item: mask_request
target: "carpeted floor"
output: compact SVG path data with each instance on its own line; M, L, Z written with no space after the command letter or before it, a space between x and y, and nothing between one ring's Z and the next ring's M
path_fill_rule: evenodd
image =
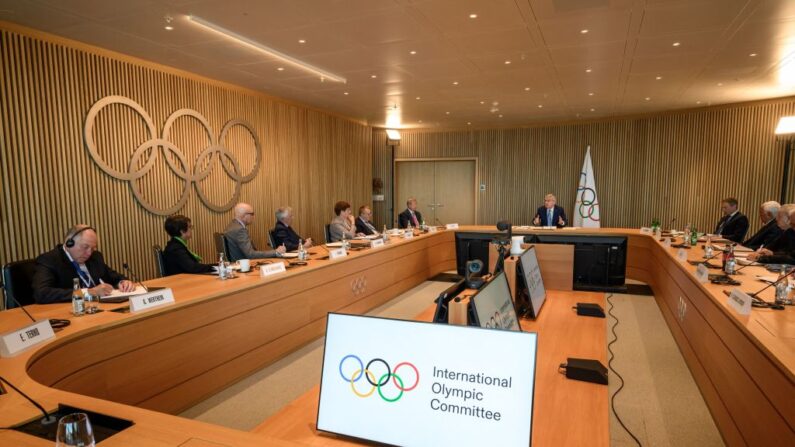
M621 320L616 330L620 340L612 346L616 356L612 366L627 380L624 389L616 398L616 409L624 422L644 446L719 446L723 443L694 381L652 296L616 294L610 299L614 305L613 313ZM280 409L297 398L319 382L324 339L320 338L272 365L235 384L184 412L181 416L242 430L251 430ZM426 309L440 292L450 286L450 282L437 282L427 281L368 314L409 320ZM611 445L620 447L636 445L632 438L621 428L611 411L610 431ZM620 383L611 372L609 390L611 394ZM613 339L610 330L612 319L608 318L608 340Z

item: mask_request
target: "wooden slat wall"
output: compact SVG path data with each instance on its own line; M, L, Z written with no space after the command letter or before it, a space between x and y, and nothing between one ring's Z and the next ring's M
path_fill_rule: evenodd
M569 216L573 216L576 189L587 145L591 145L602 223L606 227L641 227L657 217L666 223L676 216L678 229L686 222L693 222L699 230L712 230L719 217L719 203L722 197L737 196L742 212L749 216L752 232L758 230L757 206L766 200L779 200L785 142L777 141L773 132L780 116L795 115L795 97L765 102L735 105L597 122L532 128L442 131L401 130L401 145L395 149L395 158L478 157L478 177L487 190L479 193L478 224L492 224L503 218L518 224L529 224L537 207L542 205L545 193L554 192ZM389 219L391 196L391 157L384 130L373 129L373 176L384 179L386 200L374 204L375 221L379 226ZM789 201L795 199L795 185L790 185Z
M124 95L139 103L150 115L159 133L168 115L181 108L195 109L207 118L217 136L228 119L240 118L253 124L262 145L262 161L258 176L241 187L240 200L252 203L258 215L251 229L254 241L262 248L267 246L266 230L274 225L274 208L290 204L295 210L295 225L301 234L323 240L323 225L331 220L335 200L344 199L356 204L369 202L372 173L372 129L363 124L231 86L124 57L38 33L4 29L0 23L0 175L0 220L0 263L33 257L61 242L67 227L83 221L99 229L101 249L114 268L127 261L146 279L156 274L151 244L165 244L164 217L148 213L135 200L128 183L109 177L93 162L81 139L86 112L98 99L110 95ZM143 122L131 109L116 105L102 111L97 121L97 143L105 160L116 169L125 170L135 148L149 137ZM193 186L187 204L178 212L192 218L195 229L191 246L209 262L217 259L211 233L223 230L232 217L232 210L218 214L203 206ZM184 184L168 167L161 151L155 168L139 182L146 198L160 208L177 202ZM170 139L185 153L190 169L207 143L204 127L190 117L176 121ZM212 174L200 186L215 204L226 203L235 187L216 159ZM238 126L226 140L226 145L237 157L245 174L253 165L252 140L247 132Z

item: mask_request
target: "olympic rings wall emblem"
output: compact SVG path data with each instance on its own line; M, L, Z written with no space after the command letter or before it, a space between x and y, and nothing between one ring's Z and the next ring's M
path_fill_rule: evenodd
M366 277L362 276L363 277L358 277L351 280L350 284L351 290L355 296L365 292L367 283Z
M195 183L195 187L201 201L209 208L217 212L222 212L231 208L238 200L242 184L251 181L258 173L261 160L261 145L258 137L251 124L239 119L230 120L223 127L218 138L206 118L197 111L190 109L180 109L172 113L165 122L161 138L150 116L137 102L122 96L108 96L96 102L87 113L84 128L84 142L93 161L107 174L117 179L129 182L134 196L143 207L154 214L165 215L173 214L184 206L187 201L191 185ZM113 104L121 104L136 111L145 124L149 138L134 149L126 171L116 170L102 159L97 149L94 133L95 120L101 109ZM136 181L145 176L153 167L159 153L159 149L163 150L165 159L169 167L185 184L180 197L176 204L165 209L159 209L143 198L139 187ZM208 145L199 155L190 169L185 154L169 139L172 126L176 120L183 117L190 117L201 123L207 133ZM209 176L216 155L227 175L235 182L234 193L228 202L219 205L212 203L199 186L199 182ZM255 147L255 163L250 172L243 175L238 159L222 144L229 131L235 126L240 126L246 129L253 138ZM145 162L139 167L142 158Z
M404 393L414 390L418 386L420 378L419 372L415 365L409 362L402 362L397 364L393 370L385 360L379 358L375 358L369 361L366 366L358 356L350 354L342 358L339 364L339 372L344 382L349 383L352 391L355 395L361 398L365 398L371 396L376 390L381 398L386 402L395 402L401 399ZM414 372L416 378L414 384L410 386L406 386L402 378L397 374L399 369L403 367L411 368ZM377 381L375 374L371 368L377 363L384 366L379 369L386 369L385 373L381 374ZM383 389L387 387L391 383L397 389L398 393L388 396L384 394ZM361 392L357 387L357 382L364 385L364 381L358 382L364 377L370 388L367 392ZM348 376L346 376L345 369L350 371L351 365L355 370Z

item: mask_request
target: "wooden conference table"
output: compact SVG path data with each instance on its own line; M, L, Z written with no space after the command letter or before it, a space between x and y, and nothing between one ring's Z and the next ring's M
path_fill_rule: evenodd
M0 358L0 374L51 410L62 403L136 421L134 426L105 441L103 445L191 446L208 445L301 445L303 441L267 431L268 421L253 434L172 416L324 334L326 312L364 313L438 273L455 268L454 231L442 231L405 240L397 239L383 248L353 252L347 258L333 261L317 260L265 279L254 273L225 281L206 276L181 275L147 282L173 288L176 304L137 314L108 312L77 318L52 340L12 358ZM648 283L727 444L792 445L795 408L795 311L754 310L750 316L741 317L728 308L722 287L698 282L694 275L695 267L677 260L674 251L635 229L577 229L566 234L627 236L628 240L627 277ZM0 397L0 426L8 426L38 417L36 409L12 390ZM607 444L607 387L563 380L571 388L585 386L594 391L583 393L598 403L590 413L600 430L596 444ZM540 426L547 426L547 433L569 430L564 418L547 422L536 412L533 440L545 445ZM49 442L8 430L0 431L0 444L42 446ZM70 318L68 304L28 307L36 318ZM0 334L27 325L25 314L16 309L0 314ZM751 278L762 269L753 266L742 271L743 290L754 290L758 283ZM576 293L559 298L599 302L602 295ZM556 357L577 356L605 359L603 340L597 354L556 353ZM456 231L489 232L494 228L471 226ZM543 335L544 312L537 322L527 322ZM701 259L700 248L688 251L691 259ZM574 409L557 406L568 417ZM560 270L554 258L548 268ZM314 413L302 418L314 421ZM106 310L121 306L103 305ZM537 407L543 404L537 393ZM569 437L563 443L577 443ZM762 296L772 301L772 293Z

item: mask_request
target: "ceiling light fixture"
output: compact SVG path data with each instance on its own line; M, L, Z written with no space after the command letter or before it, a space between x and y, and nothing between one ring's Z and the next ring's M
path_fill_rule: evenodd
M414 99L419 100L421 100L421 98L422 97L418 96Z
M661 80L662 78L662 76L656 76L655 80L656 79L657 80Z
M471 122L467 122L467 125L471 125Z
M752 57L756 57L757 55L757 53L750 53L749 56Z
M595 112L596 109L595 108L591 108L590 110L591 112Z
M530 87L525 87L524 90L526 91L530 91Z
M482 105L485 104L485 101L480 101L481 106Z
M347 92L344 92L344 95L347 95L345 96L349 95L349 92L345 91Z
M594 96L594 93L593 92L589 92L588 95L589 96Z
M645 97L646 102L647 101L650 101L652 99L649 97Z
M591 73L592 71L592 69L588 68L584 71L587 73Z
M503 63L506 65L512 64L511 63L511 61L509 60L507 60Z
M478 15L474 13L470 14L469 13L469 17L470 19L474 19L478 17Z
M413 50L409 52L411 55L416 55L417 53L418 52Z
M500 113L499 118L502 118L504 116L501 114Z
M791 134L795 133L795 116L785 116L781 117L775 130L775 135L784 135Z
M677 47L678 47L682 44L679 42L674 42L672 45L672 46Z
M544 105L540 104L539 103L538 108L543 108L543 106Z
M323 79L343 83L347 82L346 78L332 73L310 64L302 61L286 54L243 36L213 23L196 16L188 16L188 19L193 23L209 31L217 33L235 41L236 42L250 47L260 51L270 56L322 77Z
M279 71L283 71L285 70L284 67L278 67L277 70Z
M455 85L459 85L459 82L457 81L455 81L451 84Z
M450 112L448 111L444 113L447 115L450 115Z
M376 79L377 77L378 76L374 74L370 76L372 79Z
M305 44L306 42L306 40L304 39L299 39L298 42L300 44Z
M579 31L581 32L579 33L584 34L586 34L590 31L587 29L583 29Z
M164 17L166 24L164 27L165 30L170 31L174 29L174 28L171 24L171 23L173 19L172 17L167 15L167 16Z

